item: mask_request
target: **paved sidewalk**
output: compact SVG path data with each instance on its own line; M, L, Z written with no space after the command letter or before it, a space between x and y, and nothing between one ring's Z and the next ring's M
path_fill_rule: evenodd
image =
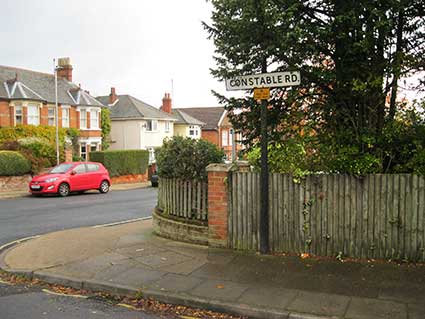
M126 294L140 293L146 297L151 297L160 301L187 305L263 318L338 318L365 319L388 318L425 319L425 266L401 265L390 263L354 263L331 260L302 259L298 257L266 256L215 249L171 241L153 235L151 220L147 220L115 226L95 228L84 228L62 231L41 236L13 247L0 255L0 266L5 270L24 274L52 283L68 285L72 287Z
M119 190L127 190L148 187L152 184L149 182L145 182L141 183L132 183L118 184L114 184L110 187L112 191ZM15 198L21 197L30 196L30 195L29 191L25 188L26 189L16 189L18 190L3 192L5 191L0 191L0 199ZM92 191L96 192L96 189Z

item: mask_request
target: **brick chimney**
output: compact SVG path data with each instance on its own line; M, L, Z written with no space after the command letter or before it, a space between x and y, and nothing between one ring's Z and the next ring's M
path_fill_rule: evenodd
M72 82L72 72L73 68L70 62L70 58L68 57L64 58L59 58L58 61L58 72L57 70L58 77L60 77L64 78L69 81Z
M116 91L114 87L111 87L111 92L109 96L109 104L114 104L115 102L118 98L117 94L116 96Z
M172 100L169 93L165 93L165 95L163 99L162 98L162 103L161 110L168 113L171 113L172 109Z

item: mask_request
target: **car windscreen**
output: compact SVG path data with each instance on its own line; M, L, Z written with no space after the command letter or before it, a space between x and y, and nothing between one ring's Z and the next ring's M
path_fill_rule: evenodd
M72 164L61 164L53 168L49 171L49 173L54 174L61 174L66 172L74 165Z

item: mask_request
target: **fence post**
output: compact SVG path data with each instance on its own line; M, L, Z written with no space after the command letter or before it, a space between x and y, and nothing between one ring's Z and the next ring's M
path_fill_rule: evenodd
M209 247L217 247L228 248L228 217L229 213L228 204L228 174L231 168L232 164L209 164L206 169L208 174L208 217Z

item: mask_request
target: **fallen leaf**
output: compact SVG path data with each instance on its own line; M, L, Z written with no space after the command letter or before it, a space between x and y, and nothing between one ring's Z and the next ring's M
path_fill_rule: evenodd
M223 289L224 287L224 285L220 284L215 287L218 289Z

